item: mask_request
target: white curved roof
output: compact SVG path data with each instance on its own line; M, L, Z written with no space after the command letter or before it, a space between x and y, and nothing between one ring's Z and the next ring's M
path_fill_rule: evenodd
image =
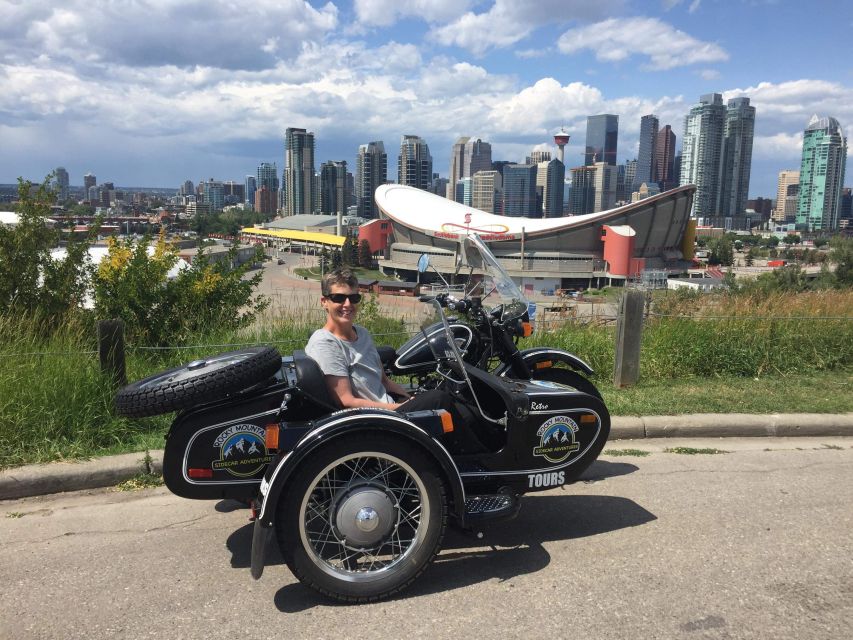
M375 192L375 201L382 212L389 218L409 228L417 229L430 236L456 240L470 232L475 232L485 241L519 239L523 233L527 235L566 230L599 219L608 218L621 209L637 208L637 203L596 213L556 218L536 218L512 217L488 213L413 187L388 183L377 188ZM652 202L651 198L641 202L645 204Z

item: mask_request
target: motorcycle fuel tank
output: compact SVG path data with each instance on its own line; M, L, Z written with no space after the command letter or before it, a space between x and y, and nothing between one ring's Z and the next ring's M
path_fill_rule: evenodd
M438 322L424 329L422 333L416 335L397 350L397 358L394 363L393 373L408 374L423 371L431 371L435 369L436 363L427 340L443 332L443 326ZM474 339L474 334L470 326L457 322L451 322L450 327L457 345L464 357Z

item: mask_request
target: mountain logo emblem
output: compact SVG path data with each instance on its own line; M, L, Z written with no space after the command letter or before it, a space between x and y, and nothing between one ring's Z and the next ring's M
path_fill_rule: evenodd
M273 455L268 454L265 443L265 429L253 424L237 424L227 428L220 433L214 441L214 448L219 450L219 459L213 461L212 467L214 471L222 471L236 477L246 478L254 476L263 471L266 465L273 459Z
M533 448L533 455L541 457L552 463L562 462L579 449L579 444L576 440L576 434L579 428L576 422L567 416L554 416L542 424L536 434L539 439L538 445Z

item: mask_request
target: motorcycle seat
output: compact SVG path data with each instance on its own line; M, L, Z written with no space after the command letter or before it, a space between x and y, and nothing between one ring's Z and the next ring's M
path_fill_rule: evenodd
M328 406L332 410L339 410L339 406L333 399L329 391L324 374L317 363L302 350L294 350L293 355L293 362L296 373L297 387L305 394L318 403Z

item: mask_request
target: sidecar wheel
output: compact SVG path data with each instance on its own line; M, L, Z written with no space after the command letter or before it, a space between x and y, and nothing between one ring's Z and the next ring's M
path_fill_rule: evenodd
M366 602L386 598L402 590L423 572L438 551L446 528L447 510L444 486L432 461L420 450L404 441L361 434L357 436L345 436L321 449L297 472L297 478L279 504L276 528L281 551L290 569L302 583L329 597L346 602Z
M119 390L114 401L117 414L125 417L138 418L168 413L218 399L229 394L240 391L273 376L281 366L281 355L275 347L259 346L203 358L178 367L161 372L130 384Z
M541 380L559 383L573 387L580 391L596 398L602 400L601 394L592 382L577 372L563 368L545 368L541 369L534 369L532 377L535 380Z

